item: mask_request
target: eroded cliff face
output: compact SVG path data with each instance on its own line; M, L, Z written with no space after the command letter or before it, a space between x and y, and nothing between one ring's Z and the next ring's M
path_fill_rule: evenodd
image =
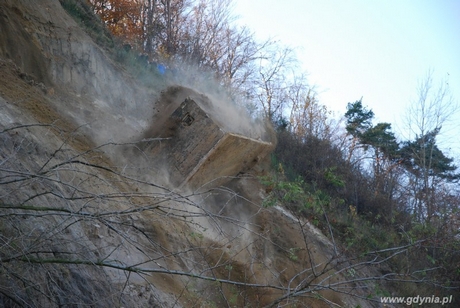
M13 1L3 1L3 9L0 18L0 55L5 59L11 59L17 66L21 73L21 77L47 94L48 103L59 109L59 114L75 121L77 125L85 125L81 129L91 136L94 141L100 143L110 139L115 142L125 141L137 136L151 118L153 110L152 106L156 98L156 91L139 88L133 80L97 46L78 24L63 9L58 1ZM118 128L121 122L124 128Z
M58 0L4 0L0 5L0 172L1 237L0 305L42 307L91 305L101 307L262 307L266 305L291 304L300 307L329 307L328 301L347 307L367 304L356 298L329 291L327 285L348 279L344 274L333 275L334 251L332 243L307 221L275 208L266 209L261 206L266 193L256 177L263 172L263 165L235 178L224 186L200 192L168 186L168 172L153 162L158 159L141 144L151 128L157 101L167 84L158 80L158 89L143 87L108 57L105 53L62 8ZM310 284L323 286L312 293ZM298 291L298 297L284 297Z

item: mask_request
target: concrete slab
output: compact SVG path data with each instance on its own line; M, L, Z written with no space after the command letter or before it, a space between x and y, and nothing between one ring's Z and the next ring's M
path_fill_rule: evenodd
M212 103L205 95L193 95L185 98L169 117L161 124L162 136L169 137L168 141L156 146L152 150L163 158L169 170L171 184L178 187L188 186L194 189L209 188L221 185L240 173L247 171L272 151L274 146L272 143L244 136L231 130L229 125L222 123L223 117L213 116ZM170 102L176 104L178 102Z

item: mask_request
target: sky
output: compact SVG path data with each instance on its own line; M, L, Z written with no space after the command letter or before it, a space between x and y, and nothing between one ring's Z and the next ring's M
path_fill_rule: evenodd
M339 115L345 114L347 102L354 102L362 98L363 104L374 111L377 122L390 122L397 134L404 131L402 116L410 103L418 98L417 87L431 69L435 83L447 81L455 101L460 103L460 0L282 0L236 0L234 10L240 24L249 27L260 41L269 37L279 40L281 44L295 48L300 62L299 71L306 71L308 75L308 82L316 87L320 102ZM450 120L458 125L444 137L443 144L452 149L445 149L451 156L460 157L460 112Z

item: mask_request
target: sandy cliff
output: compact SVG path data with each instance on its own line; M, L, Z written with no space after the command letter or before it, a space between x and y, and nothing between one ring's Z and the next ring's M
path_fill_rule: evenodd
M156 104L167 84L159 79L156 87L144 87L107 55L64 10L58 0L3 0L0 5L0 173L1 234L0 306L56 307L61 306L128 307L260 307L282 303L300 307L367 306L362 300L332 291L330 285L348 279L345 273L334 275L334 251L332 243L308 222L278 208L261 207L266 192L257 179L263 167L239 175L222 187L199 193L168 186L167 171L153 162L158 159L139 144L158 117ZM347 291L360 286L346 284Z

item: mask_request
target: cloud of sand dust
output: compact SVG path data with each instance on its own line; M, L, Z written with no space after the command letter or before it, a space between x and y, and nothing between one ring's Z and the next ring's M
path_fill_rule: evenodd
M240 134L244 136L259 140L275 143L275 137L270 124L261 117L254 115L250 115L249 111L247 107L251 102L247 102L241 97L231 97L226 88L219 83L212 72L208 72L191 65L184 64L175 66L180 67L171 73L173 81L180 85L190 88L206 96L210 99L212 105L210 110L207 110L211 115L223 128L229 132Z

